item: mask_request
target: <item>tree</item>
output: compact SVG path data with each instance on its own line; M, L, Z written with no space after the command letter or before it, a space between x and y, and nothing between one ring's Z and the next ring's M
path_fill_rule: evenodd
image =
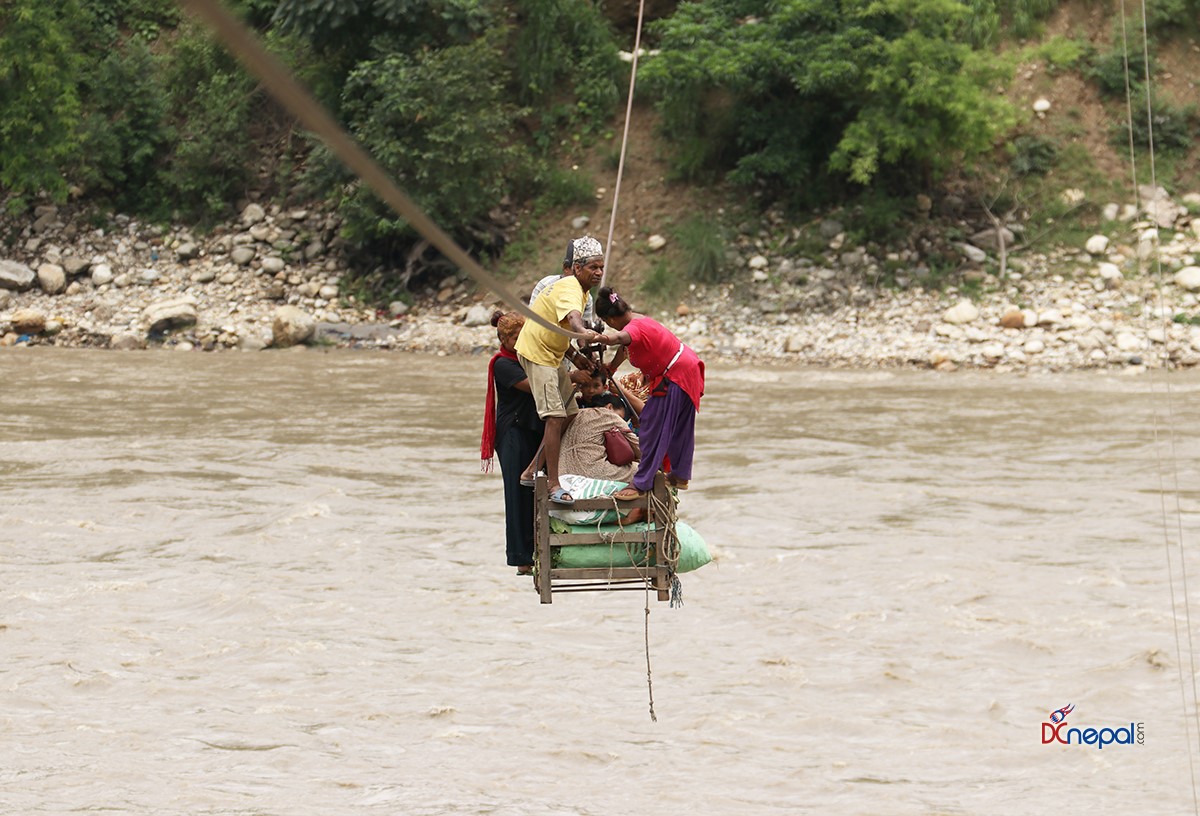
M0 185L20 195L43 190L59 199L66 197L67 183L60 170L78 154L80 142L77 124L80 107L75 80L80 64L63 20L79 13L75 0L47 3L42 0L10 0L4 16L0 17Z
M727 173L732 181L769 185L794 200L816 203L849 186L913 180L928 181L955 160L969 159L985 151L1013 118L1008 104L990 92L998 75L989 62L964 42L973 18L967 6L957 0L705 0L681 6L674 17L658 25L662 53L646 63L644 78L658 96L668 134L683 143L681 173L694 176L712 168Z

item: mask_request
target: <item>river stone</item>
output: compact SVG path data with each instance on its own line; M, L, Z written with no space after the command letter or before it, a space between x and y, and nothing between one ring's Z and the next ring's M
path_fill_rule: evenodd
M1057 309L1048 309L1039 313L1037 317L1037 325L1050 326L1052 327L1064 323L1065 319L1061 312Z
M271 274L276 274L284 270L286 264L284 260L276 256L271 256L261 260L261 268L264 273Z
M979 312L976 306L968 300L961 300L956 305L947 309L942 316L942 321L955 325L961 325L969 323L975 320L979 317Z
M141 349L145 347L145 343L144 339L135 334L127 332L122 332L112 337L110 341L110 348L115 350L128 351Z
M109 284L115 279L111 267L107 264L101 263L94 266L91 272L91 280L94 286L99 286Z
M224 285L231 285L237 281L238 277L237 273L231 271L223 274L218 278L217 283Z
M194 243L189 241L181 244L176 248L176 255L179 260L189 260L198 256L199 251L198 246Z
M1000 319L999 325L1004 328L1020 329L1025 327L1025 315L1019 310L1009 310Z
M274 314L272 345L278 348L284 348L304 343L314 335L316 328L316 322L313 317L297 307L289 305L278 308Z
M320 287L318 291L317 296L330 302L338 297L338 286L331 284L327 284Z
M403 301L394 301L389 303L388 310L392 316L396 317L405 315L409 310L409 305Z
M652 251L657 251L663 248L667 242L665 237L660 234L652 234L647 240L647 247Z
M209 268L198 270L192 277L192 280L197 283L204 284L211 282L216 278L214 269Z
M254 258L256 253L252 247L246 246L238 246L231 251L230 257L233 262L239 265L244 266L250 263Z
M960 251L970 262L977 263L981 263L986 260L987 256L986 252L979 248L970 244L964 243L959 243L955 245Z
M1005 349L1003 344L999 342L991 342L983 345L979 350L985 359L996 360L1004 356Z
M0 288L16 291L26 291L32 287L36 278L34 271L24 264L7 260L0 260Z
M143 313L143 319L147 326L150 333L160 334L193 325L197 323L196 298L189 296L160 302L148 306Z
M1031 108L1037 113L1043 114L1047 112L1051 109L1051 102L1047 99L1043 97L1035 100Z
M237 347L243 351L252 352L261 351L267 347L267 343L255 333L238 338Z
M1036 338L1032 338L1023 345L1023 349L1026 354L1037 354L1043 352L1045 349L1045 343L1041 340Z
M49 294L60 294L66 287L66 277L65 270L60 265L47 263L39 265L37 272L38 283L42 290Z
M1142 341L1133 332L1120 332L1116 338L1116 345L1119 350L1124 351L1131 351L1139 349L1143 347Z
M70 277L74 277L82 274L90 268L91 262L78 256L72 255L63 260L62 265L66 274Z
M1200 290L1200 267L1196 266L1186 266L1174 274L1174 283L1187 291L1195 291Z
M1097 234L1090 237L1087 241L1085 247L1086 251L1092 255L1102 255L1107 251L1109 244L1109 239L1107 235Z
M0 310L7 308L11 301L12 297L8 290L0 289Z
M46 316L38 310L27 308L14 311L9 319L13 330L21 334L39 334L44 330L46 322Z
M472 327L490 325L492 310L480 304L476 304L468 310L463 320L462 325L466 327Z
M252 225L264 220L266 216L265 210L259 204L251 203L246 206L241 214L241 220L243 224Z
M769 262L767 258L760 254L761 255L756 255L751 258L748 263L749 268L753 270L760 270L765 269L769 266Z

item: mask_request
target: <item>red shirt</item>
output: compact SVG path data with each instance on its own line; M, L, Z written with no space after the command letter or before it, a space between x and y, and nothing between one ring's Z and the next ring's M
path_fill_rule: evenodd
M668 329L653 319L639 316L623 328L632 340L628 348L628 360L642 371L648 387L652 390L658 386L668 365L682 346L682 352L667 373L667 378L681 387L690 398L697 410L704 391L704 364L690 347L685 345Z

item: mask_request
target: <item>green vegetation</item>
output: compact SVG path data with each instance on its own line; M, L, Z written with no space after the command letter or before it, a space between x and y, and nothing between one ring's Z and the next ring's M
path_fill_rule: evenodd
M1195 172L1197 112L1185 99L1153 98L1153 121L1146 122L1147 75L1161 70L1152 55L1168 37L1195 36L1200 0L1165 0L1148 8L1149 49L1143 49L1141 20L1117 21L1102 38L1044 36L1045 22L1064 5L1055 0L693 0L651 24L644 42L658 53L642 62L639 95L659 110L673 181L738 187L750 224L772 205L797 222L812 221L802 208L835 209L851 245L905 241L928 211L914 208L918 193L936 201L942 181L964 200L994 199L993 212L1022 212L1031 236L1061 237L1096 224L1095 206L1063 204L1062 190L1079 186L1092 201L1125 183L1096 168L1094 99L1059 100L1045 119L1032 119L1022 93L1081 76L1099 90L1110 122L1124 123L1126 84L1133 93L1135 146L1144 152L1152 136L1167 180ZM507 270L537 256L538 231L563 211L592 202L597 181L578 169L587 147L605 174L615 172L618 153L612 122L629 74L617 51L631 43L629 30L615 31L602 0L231 0L230 5L444 229L481 256L502 255ZM63 202L69 193L98 210L115 209L152 219L182 219L202 226L229 216L252 192L263 201L315 196L337 207L348 247L362 256L362 292L399 294L412 280L417 235L305 136L224 50L168 0L9 0L0 12L0 180L8 209L21 212L41 197ZM646 295L669 300L687 283L720 283L726 271L723 219L694 214L673 227L669 264L659 260L642 284ZM828 242L809 228L797 228L781 253L823 256ZM518 206L529 213L517 233L494 224L496 208ZM950 278L951 259L929 258L932 278ZM1032 63L1042 75L1012 85L1013 71ZM1111 133L1114 148L1128 143L1126 124Z
M705 0L684 5L657 27L662 53L644 68L644 82L658 94L667 132L681 144L674 167L679 176L692 179L713 168L723 169L734 183L765 187L794 204L823 204L869 185L906 186L932 178L989 150L996 136L1015 120L1009 104L989 91L1002 75L998 62L967 44L975 18L966 4L950 0L859 0L838 4L809 0Z

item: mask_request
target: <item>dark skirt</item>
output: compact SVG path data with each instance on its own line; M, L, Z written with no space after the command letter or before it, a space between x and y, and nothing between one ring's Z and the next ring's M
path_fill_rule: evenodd
M532 488L520 485L520 476L525 467L531 462L541 441L541 433L513 426L498 433L495 444L503 479L506 523L506 545L507 563L511 566L528 566L534 563L534 493Z

